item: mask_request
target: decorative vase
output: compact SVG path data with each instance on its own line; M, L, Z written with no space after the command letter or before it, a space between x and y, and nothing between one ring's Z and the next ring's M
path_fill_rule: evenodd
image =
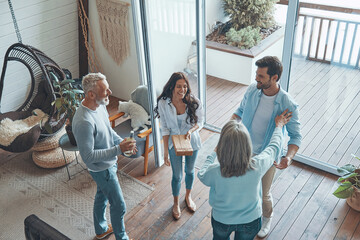
M360 189L357 188L353 186L354 190L354 191L351 197L347 198L346 201L348 205L352 208L357 211L360 211Z
M72 126L70 125L66 125L65 127L69 140L72 145L77 146L77 145L74 135L72 131Z

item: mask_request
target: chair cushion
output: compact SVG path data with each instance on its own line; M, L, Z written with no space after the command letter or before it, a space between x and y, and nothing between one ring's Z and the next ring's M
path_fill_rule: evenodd
M146 110L149 115L150 113L150 109L148 99L148 90L146 85L139 85L131 94L131 100L136 103L140 105Z
M129 119L124 122L120 124L114 128L115 132L122 138L125 138L130 136L130 131L132 131L131 123L131 119ZM145 151L145 144L146 138L140 138L136 135L140 132L136 131L138 132L135 132L135 138L138 151L136 154L131 156L131 158L137 158L141 156ZM153 144L152 134L150 134L149 145L150 148Z
M27 132L18 136L12 141L10 145L5 146L0 144L0 148L10 152L23 152L27 151L32 148L37 141L38 141L41 131L40 126L36 125L33 127ZM3 114L0 114L0 121L4 120L2 119L8 118L15 121L16 120L24 119L28 117L32 116L32 111L16 111L12 112L8 112ZM1 137L6 137L4 136L0 136Z
M31 111L35 109L40 109L44 112L48 114L50 114L51 113L52 105L51 106L52 99L51 95L46 92L45 87L45 81L41 81L39 84L37 94L32 101L32 102L29 108L29 111Z

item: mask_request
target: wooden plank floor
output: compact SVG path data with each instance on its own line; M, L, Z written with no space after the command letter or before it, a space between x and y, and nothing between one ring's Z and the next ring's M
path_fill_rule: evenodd
M272 190L274 201L274 219L272 229L267 239L360 239L359 213L349 208L344 200L339 200L332 195L337 177L295 162L288 169L283 171L274 183ZM184 182L180 194L182 217L176 222L171 215L172 204L171 185L171 168L164 166L155 169L153 155L149 163L149 172L148 176L142 176L143 170L143 163L142 158L131 160L124 158L119 160L120 168L132 176L155 188L154 192L138 206L125 216L127 230L131 238L138 239L212 239L212 230L210 221L211 211L208 201L209 190L196 177L193 192L193 196L198 208L195 213L191 213L186 209L184 201ZM201 130L202 141L205 141L212 133L207 130Z
M337 177L296 162L294 162L288 169L281 171L279 176L273 184L272 190L274 201L274 219L271 231L266 239L360 239L360 214L349 208L344 200L340 200L332 195ZM136 208L126 215L126 226L130 236L135 239L212 239L211 216L211 208L208 202L208 195L209 191L196 177L193 192L193 197L199 209L193 214L186 210L184 202L184 184L180 193L182 216L179 221L175 221L171 216L172 199L170 181L171 183L171 168L164 166L156 169L153 156L149 160L149 172L148 176L142 176L143 170L142 158L131 160L122 157L119 165L122 170L155 188L154 192ZM210 123L222 125L228 120L232 113L238 106L247 88L243 85L232 83L208 76L207 97L208 115ZM326 69L327 66L320 66L316 63L310 62L308 68L297 63L297 69L301 69L305 72L310 71L311 66L319 68L313 72L320 71L319 75L336 70ZM204 129L200 133L203 142L215 133ZM341 155L350 151L348 145ZM297 72L295 76L301 79L302 74ZM333 73L335 79L342 73ZM314 91L312 86L304 91ZM349 138L340 131L343 135L342 138ZM358 120L353 118L353 125ZM351 143L356 140L346 140ZM314 74L307 74L315 78ZM191 86L195 92L196 87ZM304 84L298 83L298 87ZM324 125L328 122L323 120ZM312 146L312 142L307 146ZM334 145L333 141L329 142Z
M359 78L358 73L349 69L345 69L308 61L293 63L293 72L294 84L290 92L300 104L305 141L309 139L315 139L311 142L305 142L304 148L300 151L322 157L335 164L348 161L351 152L359 154L360 137L359 130L359 96L355 80ZM360 213L349 208L344 200L340 200L332 195L337 177L312 168L295 161L288 169L282 171L272 186L272 190L274 201L274 219L270 233L266 239L353 239L360 239ZM126 229L132 239L212 239L211 216L211 208L208 202L209 190L195 177L193 196L198 208L195 213L191 213L186 209L184 201L185 188L183 183L180 195L182 215L181 219L177 221L173 219L171 213L172 204L171 185L171 168L166 166L155 168L155 162L152 154L149 160L148 176L143 176L143 157L131 160L123 157L119 160L119 168L130 175L151 186L155 189L145 200L125 216ZM208 76L207 98L209 122L221 126L227 121L240 102L247 87ZM117 111L117 99L111 98L109 108L110 115ZM203 142L211 136L213 132L203 129L200 133ZM0 161L6 161L11 154L0 150ZM332 99L330 103L322 100L325 95ZM341 100L334 99L336 95L341 96ZM333 86L324 86L329 82ZM222 89L227 88L229 93ZM109 239L115 239L112 235Z
M301 128L303 139L299 153L326 162L339 166L341 166L351 161L355 161L351 156L352 153L359 154L360 148L360 85L358 81L360 77L360 73L359 69L351 69L327 64L323 63L294 58L292 64L289 88L289 92L299 105L300 112ZM207 76L207 90L206 94L207 102L207 113L206 111L207 122L220 128L225 124L239 105L248 86L231 82L210 76ZM196 83L191 83L194 87L196 91Z

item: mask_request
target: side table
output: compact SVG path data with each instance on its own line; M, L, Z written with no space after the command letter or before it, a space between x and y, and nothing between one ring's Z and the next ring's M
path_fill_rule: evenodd
M83 170L87 169L83 167L81 163L80 164L77 157L78 147L71 144L69 140L68 135L65 133L59 140L59 146L61 147L65 163L65 164L67 171L69 179L70 181L71 177L69 170L68 165L64 151L64 150L69 151L73 151L75 152L76 164L79 164L82 168L82 170L80 172ZM71 176L73 176L78 173L76 173Z

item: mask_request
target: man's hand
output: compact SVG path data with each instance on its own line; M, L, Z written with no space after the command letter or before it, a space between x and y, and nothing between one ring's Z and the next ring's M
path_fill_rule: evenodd
M120 148L122 152L123 153L127 151L133 151L133 155L134 154L138 151L136 147L136 141L134 140L130 140L130 141L126 139L125 139L119 144L120 146Z
M279 169L281 170L287 168L289 166L291 162L291 158L286 156L282 156L279 165L275 160L274 162L274 166Z

